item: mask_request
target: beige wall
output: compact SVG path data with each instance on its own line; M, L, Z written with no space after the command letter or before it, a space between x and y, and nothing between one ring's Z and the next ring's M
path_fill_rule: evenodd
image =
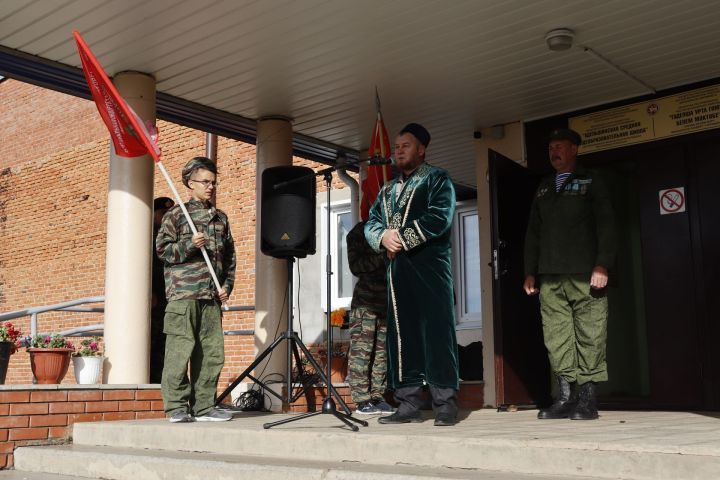
M521 122L517 122L498 127L494 127L481 130L483 137L475 141L479 228L481 250L480 254L482 315L483 357L485 389L484 396L486 405L495 405L496 394L495 389L495 358L492 291L493 280L491 267L492 255L490 196L488 177L488 149L491 149L525 166L526 165L523 147L523 126Z

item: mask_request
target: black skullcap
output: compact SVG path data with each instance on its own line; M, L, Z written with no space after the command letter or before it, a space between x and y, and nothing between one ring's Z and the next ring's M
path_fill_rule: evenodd
M429 143L431 138L430 134L426 128L421 125L417 123L409 123L400 131L400 135L407 133L412 134L423 146L427 147Z
M582 141L580 134L575 131L571 129L565 128L560 128L554 130L550 133L548 138L548 142L555 140L567 140L576 145L581 145Z
M156 211L162 209L168 209L174 206L174 202L171 198L165 197L160 197L155 199L153 205L153 209Z
M188 182L193 172L198 169L204 169L209 171L217 175L217 169L216 165L213 161L206 157L193 157L185 166L182 171L182 181L185 186L190 187Z

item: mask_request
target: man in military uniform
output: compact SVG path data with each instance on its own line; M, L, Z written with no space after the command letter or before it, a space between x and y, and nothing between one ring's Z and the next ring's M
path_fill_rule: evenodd
M358 414L365 415L392 413L393 409L384 399L387 369L385 345L387 330L387 296L384 259L382 254L376 253L365 240L364 229L366 222L362 220L347 235L346 240L349 266L351 271L358 279L353 292L350 315L350 325L351 345L349 353L349 370L348 381L353 401L356 405Z
M602 180L593 172L577 165L577 152L582 139L577 132L567 129L556 129L549 136L549 159L556 173L541 180L532 204L525 244L525 273L524 290L529 295L540 294L544 339L552 369L558 382L558 395L552 406L539 412L538 419L570 418L574 420L598 419L595 388L597 382L607 381L606 349L608 305L606 295L608 272L615 259L615 226L609 194Z
M235 250L227 215L213 206L211 200L216 184L217 168L209 158L195 157L186 164L182 171L182 182L191 191L191 199L185 205L198 232L194 235L179 205L174 207L166 213L157 237L157 252L165 265L165 280L168 303L165 313L164 330L166 337L165 359L161 385L165 411L171 422L214 421L227 421L233 417L229 412L214 408L218 381L224 362L224 345L220 304L228 300L234 284L236 261ZM221 286L217 292L200 248L205 247ZM186 375L190 363L190 378Z
M152 273L151 326L150 349L150 383L161 383L165 348L165 335L163 331L163 323L165 310L167 303L164 280L164 266L154 249ZM153 239L155 248L157 234L165 214L174 204L173 200L167 197L159 197L153 201Z

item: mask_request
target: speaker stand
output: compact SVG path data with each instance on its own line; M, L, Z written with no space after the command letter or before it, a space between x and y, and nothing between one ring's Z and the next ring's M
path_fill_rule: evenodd
M243 379L248 378L284 403L292 404L309 389L312 385L308 383L305 375L303 375L302 365L298 349L302 350L308 360L318 373L322 373L322 369L316 361L293 328L293 285L292 266L295 260L292 256L287 259L288 291L288 315L286 331L276 338L273 343L262 352L249 367L244 370L223 392L216 400L216 407L222 402ZM286 396L284 397L272 389L265 383L252 374L253 370L285 340L287 340L287 355ZM293 395L292 374L293 358L298 368L302 384L300 389Z
M330 218L332 171L342 167L336 165L316 173L317 176L323 176L326 185L327 199L327 220L326 278L326 324L327 328L326 345L327 359L326 372L321 375L326 385L326 394L320 411L304 413L294 417L264 424L265 429L322 414L332 415L354 431L360 430L352 421L363 426L368 426L367 422L353 417L348 407L331 383L331 366L333 349L331 315L331 292L332 264L330 234L331 229ZM343 408L344 412L337 411L333 395ZM317 364L312 360L313 367ZM305 347L300 342L301 348Z

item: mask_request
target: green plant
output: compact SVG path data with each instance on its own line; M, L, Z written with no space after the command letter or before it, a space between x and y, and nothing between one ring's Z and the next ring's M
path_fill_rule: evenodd
M73 344L57 333L52 335L36 335L32 338L30 346L32 348L65 348L73 350L75 349Z
M75 352L72 356L86 357L97 356L101 355L99 347L99 343L100 339L97 337L93 337L91 338L85 339L80 342L80 346Z

